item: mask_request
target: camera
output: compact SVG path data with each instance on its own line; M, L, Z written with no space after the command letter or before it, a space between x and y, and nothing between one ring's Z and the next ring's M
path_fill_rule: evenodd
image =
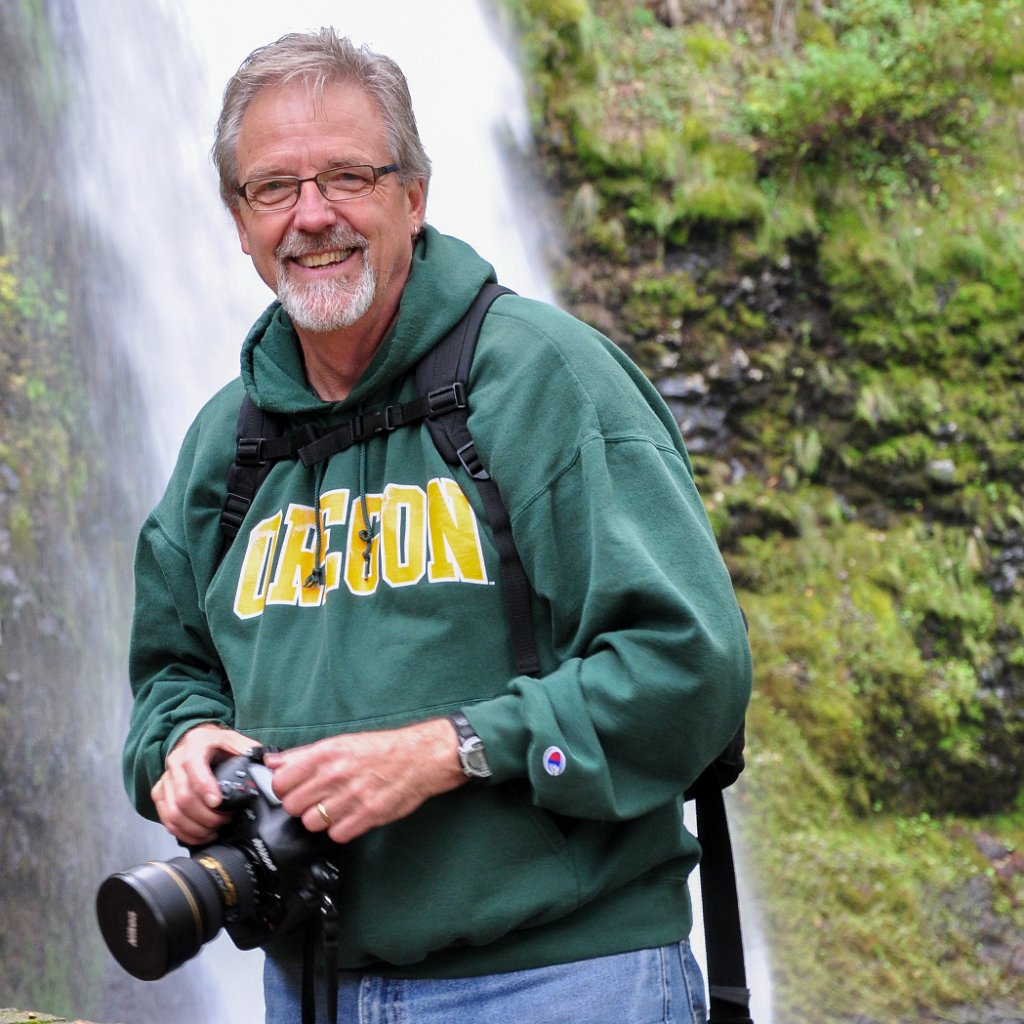
M231 757L213 768L224 799L218 809L233 814L231 819L220 831L214 843L190 849L190 856L146 863L109 876L98 889L95 906L102 936L114 957L127 972L142 980L158 980L191 958L223 928L240 949L253 948L306 922L330 901L329 893L340 875L329 855L339 849L323 834L309 833L299 820L287 814L271 788L271 772L262 762L265 748L255 748L246 755Z

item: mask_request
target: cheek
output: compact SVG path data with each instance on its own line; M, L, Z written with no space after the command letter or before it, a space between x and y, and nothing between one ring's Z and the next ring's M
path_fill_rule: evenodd
M264 277L268 269L273 270L277 263L275 255L276 249L281 241L280 235L266 230L253 230L250 225L250 230L239 236L242 249L252 260Z
M279 269L277 260L274 254L277 243L273 239L267 238L260 234L249 232L244 235L240 231L239 236L242 249L250 258L257 273L263 282L273 291L277 292Z

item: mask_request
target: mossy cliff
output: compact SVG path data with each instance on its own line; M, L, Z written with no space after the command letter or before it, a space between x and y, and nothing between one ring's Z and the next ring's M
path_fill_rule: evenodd
M1022 446L1024 211L1024 10L1001 0L793 0L500 0L500 8L521 44L543 177L560 207L566 242L558 282L566 305L616 339L656 380L684 428L711 516L750 619L758 682L750 718L750 769L738 788L744 833L765 906L779 1024L993 1019L1024 1006L1024 807L1020 747L1024 725L1024 516ZM77 815L93 813L108 754L86 740L108 708L78 685L99 672L91 653L121 640L95 637L124 596L66 571L76 552L97 552L127 580L126 538L106 535L97 508L132 505L114 468L121 463L116 413L83 401L103 355L70 269L103 255L62 202L60 136L69 97L58 47L39 3L0 4L0 123L25 110L39 137L0 153L7 188L0 202L0 788L5 897L0 953L10 998L71 1015L99 983L95 950L59 932L60 910L79 905L84 920L96 869L75 846ZM41 652L40 664L63 666L56 682L12 671ZM44 864L30 855L42 837L59 855ZM121 394L133 386L124 367L107 367ZM40 240L56 238L60 252L40 251ZM953 1007L988 1005L971 1017Z
M1024 1007L1024 802L1022 792L1024 721L1024 427L1024 9L1019 2L874 0L686 2L682 0L503 0L499 10L521 45L542 175L559 205L566 240L558 270L566 306L608 333L656 380L684 429L707 505L749 618L757 669L750 723L750 770L739 788L744 831L765 906L778 1021L896 1021L967 1005Z
M81 268L100 266L104 253L77 215L75 196L68 188L67 168L74 165L65 141L73 97L74 60L63 48L74 40L73 12L59 4L0 3L0 178L5 183L0 198L0 764L0 998L70 1016L95 1004L101 993L104 957L91 908L103 856L94 840L99 820L122 841L117 807L124 802L115 759L127 685L121 668L111 673L107 659L111 652L123 656L132 539L106 511L111 507L130 517L135 514L130 481L114 467L130 465L118 427L119 398L97 401L96 378L109 371L123 397L133 386L95 326L100 320L85 296Z

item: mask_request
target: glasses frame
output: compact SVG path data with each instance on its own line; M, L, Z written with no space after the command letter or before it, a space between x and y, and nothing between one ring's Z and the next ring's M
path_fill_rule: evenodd
M342 202L365 197L373 193L380 177L398 171L401 166L397 162L374 168L371 164L355 164L330 167L313 176L305 178L286 175L272 175L251 180L237 186L236 191L253 213L273 213L291 209L297 205L301 192L302 185L308 182L314 182L324 199L330 202ZM351 168L367 168L372 174L372 181L368 190L350 195L334 198L327 195L322 178ZM293 183L295 187L292 201L279 203L269 207L253 207L246 190L250 187L265 181L277 181Z

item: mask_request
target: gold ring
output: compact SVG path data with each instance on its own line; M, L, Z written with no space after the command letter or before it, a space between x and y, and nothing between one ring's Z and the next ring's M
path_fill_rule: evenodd
M333 824L334 820L327 811L323 802L321 801L316 804L316 808L325 825L329 826Z

